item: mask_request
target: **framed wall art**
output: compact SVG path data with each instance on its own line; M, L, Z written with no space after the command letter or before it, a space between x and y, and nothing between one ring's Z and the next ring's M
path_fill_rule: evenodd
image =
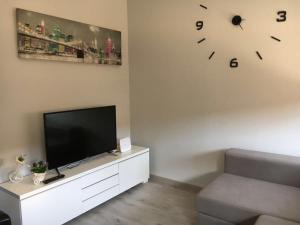
M121 32L119 31L109 29L73 21L43 14L22 9L16 9L17 23L17 44L18 54L20 58L31 59L53 60L58 61L65 61L81 63L90 63L101 64L120 65L122 64L121 41Z

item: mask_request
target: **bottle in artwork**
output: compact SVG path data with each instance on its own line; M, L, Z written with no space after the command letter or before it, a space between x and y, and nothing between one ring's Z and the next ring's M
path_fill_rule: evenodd
M110 58L112 53L113 43L111 38L109 38L106 40L106 44L105 47L106 45L105 52L107 57Z
M44 36L45 34L45 24L44 20L42 20L40 25L41 27L41 32Z

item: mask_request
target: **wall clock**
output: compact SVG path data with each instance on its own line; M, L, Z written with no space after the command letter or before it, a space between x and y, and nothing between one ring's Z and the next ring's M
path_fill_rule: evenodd
M236 28L240 28L242 33L242 31L244 31L243 21L246 20L244 16L245 15L236 15L232 14L231 20L226 21L231 24L233 29ZM287 21L288 15L286 10L280 10L276 12L276 15L274 12L274 22L281 23L283 23ZM230 68L238 68L239 66L239 62L237 57L231 57L229 61L229 64ZM201 32L205 27L205 21L201 20L197 20L195 24L196 28L197 31ZM262 54L261 54L259 50L254 51L258 60L263 60ZM217 53L214 49L208 56L208 60L212 60L213 58ZM271 35L269 39L277 42L281 42L280 38L273 35ZM198 45L202 44L206 41L206 37L203 37L197 41ZM206 5L200 4L200 9L203 10L209 10L209 9Z

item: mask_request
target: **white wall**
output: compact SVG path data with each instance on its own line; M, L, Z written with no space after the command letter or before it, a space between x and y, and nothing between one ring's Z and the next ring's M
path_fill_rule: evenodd
M42 112L116 104L117 108L118 137L130 135L129 110L129 84L127 6L127 0L50 0L2 0L0 10L0 47L1 51L0 58L0 181L6 179L8 174L15 166L15 156L22 153L27 153L30 159L41 159L44 155ZM17 57L16 40L15 11L16 7L56 16L81 22L122 31L122 44L123 66L96 65L88 65L72 63L31 60L22 60Z
M246 1L232 0L197 0L128 0L131 104L131 125L133 142L151 147L151 173L160 176L201 186L205 185L223 169L223 150L232 147L245 148L292 155L300 155L300 71L299 67L300 51L300 13L300 1L296 0L277 1L271 0L250 0ZM247 20L243 22L244 30L234 28L230 21L234 14L240 14ZM285 8L288 12L288 23L275 23L276 11ZM237 57L241 66L237 69L229 69L229 60L236 57ZM198 32L195 28L195 22L199 19L205 20L205 30ZM265 59L260 62L255 53L258 49ZM195 43L204 36L208 40L199 46ZM281 43L271 40L270 34L282 39ZM209 61L208 57L213 50L217 52L213 60ZM200 8L199 4L207 5L207 11Z

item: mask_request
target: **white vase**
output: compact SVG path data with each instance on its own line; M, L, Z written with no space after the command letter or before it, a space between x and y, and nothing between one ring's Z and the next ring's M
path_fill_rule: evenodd
M33 180L35 185L39 185L42 181L44 181L46 174L47 173L34 173L33 176Z
M23 165L18 165L15 171L11 172L9 175L9 180L13 183L19 183L23 181L23 175L21 173L21 169Z

